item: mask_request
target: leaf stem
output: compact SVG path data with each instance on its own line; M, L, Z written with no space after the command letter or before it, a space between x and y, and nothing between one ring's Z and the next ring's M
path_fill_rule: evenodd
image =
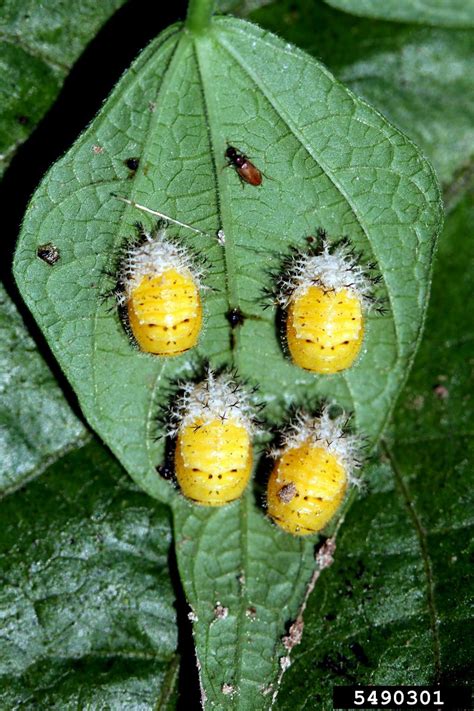
M215 0L189 0L188 10L185 25L187 29L194 33L201 33L205 31L209 25L214 11Z

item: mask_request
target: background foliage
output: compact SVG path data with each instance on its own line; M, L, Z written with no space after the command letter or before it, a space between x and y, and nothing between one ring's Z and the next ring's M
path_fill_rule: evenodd
M441 175L449 215L440 246L425 340L378 457L369 470L367 489L348 514L339 538L335 565L323 573L310 600L303 643L293 654L294 665L284 678L279 704L293 708L330 699L331 684L354 681L419 683L435 679L458 683L468 682L469 652L462 643L469 618L467 603L470 481L469 452L472 429L472 339L465 304L472 289L472 241L468 238L474 212L471 171L473 81L467 68L474 41L472 31L409 26L351 17L320 4L302 0L297 3L278 2L255 13L252 18L321 58L344 82L363 95L422 146ZM135 708L175 707L177 682L176 624L172 601L179 592L173 559L168 559L170 527L167 511L137 490L106 450L85 433L75 402L30 319L24 327L8 295L2 299L2 358L11 377L1 383L7 394L2 416L1 461L13 463L4 471L6 496L1 505L6 527L1 543L2 611L7 622L1 633L4 706L15 703L69 706L128 698ZM14 199L5 223L12 243L34 181L83 126L74 126L74 101L65 101L73 133L60 132L55 146L37 148L42 135L55 136L55 110L12 164L2 184L2 197ZM5 136L16 136L6 149L10 156L58 94L26 71L17 82L21 102L2 117ZM42 10L43 33L24 34L24 43L49 58L68 57L69 66L80 51L62 53L69 36L57 29L48 50L45 29L62 26L55 11L50 25ZM95 44L81 74L72 77L83 91L91 82L91 69L101 49ZM133 2L111 21L110 33L141 11L140 3ZM6 7L7 49L16 33L22 38L22 24ZM109 87L138 49L128 33L124 63L115 67ZM59 386L32 344L29 330L58 378ZM18 411L17 389L24 383L29 401ZM105 17L98 14L82 42L91 38ZM7 291L22 311L22 304L6 272ZM21 136L12 128L18 115L36 116L30 123L19 122ZM187 635L182 603L178 603L179 629ZM40 472L42 477L14 493L9 493ZM5 60L17 67L16 46ZM99 107L99 99L88 107L90 119ZM179 644L189 660L186 636ZM89 11L86 3L78 3L81 12ZM149 35L158 33L158 21Z

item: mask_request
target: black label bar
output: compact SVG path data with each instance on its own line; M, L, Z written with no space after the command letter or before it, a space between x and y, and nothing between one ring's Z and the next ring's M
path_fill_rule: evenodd
M365 710L372 709L404 709L434 711L449 711L453 710L466 711L473 709L472 700L472 691L470 687L426 686L339 686L333 688L333 709L361 709Z

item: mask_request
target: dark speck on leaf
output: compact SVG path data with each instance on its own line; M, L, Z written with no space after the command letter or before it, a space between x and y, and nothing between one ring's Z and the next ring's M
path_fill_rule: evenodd
M40 245L37 249L37 256L43 261L52 266L59 260L60 256L59 250L54 244L50 243L43 244L45 245Z
M234 328L239 325L243 323L245 318L240 309L236 308L232 309L226 313L226 317L232 328Z
M441 400L445 400L448 399L449 395L449 391L444 385L440 384L436 384L433 388L433 393L434 391L435 396Z
M358 661L366 666L369 665L369 660L364 650L361 645L357 642L350 643L350 648L353 653Z
M129 157L131 158L127 158L124 162L127 167L128 168L132 171L136 171L138 169L140 160L136 157Z

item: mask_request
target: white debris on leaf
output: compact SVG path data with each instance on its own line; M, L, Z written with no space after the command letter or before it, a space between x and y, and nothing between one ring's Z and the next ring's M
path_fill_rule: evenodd
M230 684L226 683L224 683L221 688L222 693L227 696L233 696L236 692L236 690L234 686Z
M226 619L228 616L229 611L228 607L223 606L223 605L218 601L215 606L214 611L214 615L216 619Z

